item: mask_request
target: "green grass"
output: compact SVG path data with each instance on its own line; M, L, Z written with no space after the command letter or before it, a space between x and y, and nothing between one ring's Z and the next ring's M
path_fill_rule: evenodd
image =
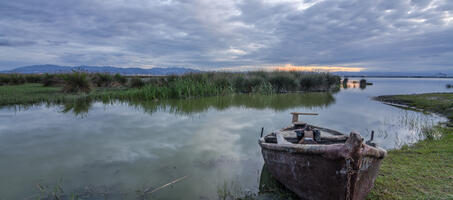
M78 98L78 95L74 95L62 93L60 87L45 87L41 85L43 84L31 83L33 84L14 85L0 86L0 106L17 104L26 105L40 103L60 103L70 100L68 99L73 99Z
M399 150L392 150L388 152L388 156L384 160L374 187L367 199L453 199L453 128L440 125L434 128L442 134L441 139L427 139L419 142L411 146L406 146ZM386 102L402 104L427 111L434 112L449 117L450 123L452 122L453 110L453 93L431 93L427 94L407 95L382 96L375 98Z
M90 101L97 100L105 102L115 100L123 95L127 94L125 89L98 88L89 93L64 93L62 87L46 87L41 84L37 83L26 83L28 84L16 85L12 85L0 86L0 106L12 106L10 105L27 106L37 104L62 104L73 103L77 101Z

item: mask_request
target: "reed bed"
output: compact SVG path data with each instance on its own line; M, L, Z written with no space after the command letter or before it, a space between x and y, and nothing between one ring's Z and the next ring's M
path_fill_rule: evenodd
M40 83L46 86L64 86L72 81L67 79L73 79L77 78L77 76L86 78L85 82L96 87L109 87L121 85L125 85L127 82L127 78L119 74L97 73L89 73L78 71L74 71L73 73L59 74L0 74L0 85L19 85L27 83Z
M92 74L77 72L65 74L24 75L16 74L6 74L0 75L3 86L0 89L3 94L0 99L0 105L27 103L35 103L39 101L51 102L55 100L58 102L68 99L86 98L94 100L109 101L116 100L139 101L150 101L164 99L176 99L207 96L216 96L234 93L256 93L267 94L303 91L324 91L338 89L341 77L327 73L303 72L269 72L257 71L259 72L235 73L220 72L194 73L178 76L168 76L144 78L136 77L127 77L117 74L113 75L96 73ZM18 91L13 96L11 91ZM40 88L36 83L43 84Z
M195 97L223 95L234 93L260 93L264 94L281 93L300 91L323 91L338 88L340 78L336 76L326 73L268 72L230 73L206 73L190 74L182 76L178 76L156 77L145 80L134 78L138 83L131 84L131 88L123 91L108 91L94 95L100 98L106 99L135 100L147 100L174 99Z

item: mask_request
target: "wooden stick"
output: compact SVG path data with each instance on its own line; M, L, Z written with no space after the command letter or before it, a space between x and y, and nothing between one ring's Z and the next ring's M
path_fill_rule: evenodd
M318 115L318 113L309 113L295 112L291 112L292 115Z
M153 191L148 191L152 188L148 188L148 189L144 191L145 194L149 192L149 194L153 193L164 188L169 186L186 178L188 176L184 176L182 177L181 177L170 182L159 187L152 190Z
M291 112L292 116L293 114L292 121L293 123L298 121L299 119L298 120L299 115L318 115L318 113L309 113L295 112Z

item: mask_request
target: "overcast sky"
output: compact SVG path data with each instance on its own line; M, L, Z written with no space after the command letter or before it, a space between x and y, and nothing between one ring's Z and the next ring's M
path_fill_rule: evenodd
M267 0L263 1L251 0L238 1L230 0L180 0L161 0L79 0L75 1L63 0L0 0L0 70L10 69L20 66L36 64L83 65L108 65L122 67L167 67L171 66L190 67L202 69L240 69L260 67L293 65L300 66L360 67L372 71L392 71L449 70L453 69L453 0L337 0Z

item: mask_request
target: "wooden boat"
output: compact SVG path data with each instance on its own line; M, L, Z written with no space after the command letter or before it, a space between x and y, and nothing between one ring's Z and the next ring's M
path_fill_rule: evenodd
M371 142L364 143L360 134L352 132L348 136L337 131L311 125L302 122L298 122L298 116L305 113L293 113L293 125L271 133L259 139L259 143L262 149L262 155L270 173L280 182L296 194L302 199L323 199L321 200L333 199L360 200L365 198L371 189L377 176L382 160L386 155L386 151L384 149L377 147ZM307 133L311 131L311 135Z

